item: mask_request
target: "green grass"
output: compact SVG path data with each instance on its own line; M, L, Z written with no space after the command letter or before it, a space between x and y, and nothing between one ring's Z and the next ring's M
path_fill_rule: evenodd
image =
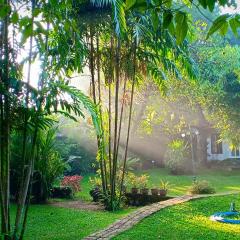
M240 191L240 171L235 171L231 172L222 170L202 169L196 175L198 180L206 180L215 188L216 192ZM171 175L167 169L158 168L156 169L151 169L143 171L137 171L136 174L140 174L147 173L150 177L149 186L150 188L154 186L159 187L161 179L167 180L173 185L169 192L170 195L175 196L186 194L188 190L192 183L193 176L189 175L181 175L177 176ZM91 196L88 194L91 189L91 185L89 182L89 177L94 176L93 174L84 176L81 182L81 187L82 191L76 194L76 198L78 198L87 201L92 201Z
M63 208L54 207L45 205L32 205L30 208L27 225L25 240L66 240L81 239L94 232L98 230L102 229L118 219L119 219L126 215L134 209L127 209L112 213L105 211L100 212L94 211L79 210ZM12 210L12 216L14 215L15 205Z
M152 240L160 239L167 240L210 240L214 239L221 240L238 240L240 235L240 225L226 224L216 222L212 222L209 218L214 212L223 211L228 211L231 201L235 202L238 209L240 209L240 195L229 195L231 196L217 197L212 197L205 199L192 201L164 209L145 219L131 229L112 239L117 240L143 240L141 239Z
M234 236L240 233L240 227L210 222L208 218L213 212L221 210L228 210L230 202L234 200L240 209L240 201L239 197L229 197L218 197L202 200L194 201L184 204L166 209L143 221L131 230L120 236L116 239L160 239L189 239L238 239ZM25 240L61 240L80 239L94 232L104 228L113 222L126 215L134 209L126 209L115 213L111 213L106 211L99 212L61 208L44 205L32 205L30 209ZM203 179L208 181L216 188L217 192L222 192L236 190L240 190L240 172L233 172L205 170L198 174L198 179ZM168 171L164 169L150 169L152 170L138 172L137 174L146 173L150 175L150 184L159 186L161 178L170 181L174 186L170 191L170 195L180 195L185 194L192 181L192 176L177 176L169 175ZM89 193L91 186L89 182L89 177L94 175L88 175L83 178L81 185L82 191L75 196L78 198L89 201L91 200ZM229 233L232 238L227 238ZM14 214L14 206L11 213ZM222 235L222 238L217 237Z
M90 182L89 181L90 177L92 177L95 175L93 174L89 174L84 176L83 177L83 178L81 182L81 192L76 193L75 197L82 200L87 201L92 201L92 199L89 193L89 192L92 188L92 186Z
M205 169L199 171L196 175L198 180L207 180L215 189L218 193L222 192L235 191L240 191L240 171L229 172L229 171ZM159 187L161 179L167 180L173 185L170 189L169 194L175 196L186 194L191 184L192 184L193 176L189 175L180 175L178 176L170 175L168 170L164 169L151 169L144 171L138 171L137 174L147 173L150 177L150 182L149 187L155 186Z

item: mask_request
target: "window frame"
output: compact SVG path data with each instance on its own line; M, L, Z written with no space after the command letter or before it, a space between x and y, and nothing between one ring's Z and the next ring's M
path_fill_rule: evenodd
M211 137L211 153L214 154L223 154L223 144L221 140L220 139L220 135L215 133L216 134L212 134Z

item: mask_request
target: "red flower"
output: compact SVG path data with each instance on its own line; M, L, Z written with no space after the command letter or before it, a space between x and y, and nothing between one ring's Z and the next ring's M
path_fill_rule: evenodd
M61 182L61 186L68 186L72 188L73 192L74 193L75 193L81 190L80 186L80 182L83 178L84 177L77 175L73 175L75 176L64 176L63 180Z

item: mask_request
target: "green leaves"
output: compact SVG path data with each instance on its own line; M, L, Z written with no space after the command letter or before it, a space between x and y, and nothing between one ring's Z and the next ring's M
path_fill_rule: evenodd
M112 4L114 11L114 21L116 25L116 32L118 36L123 35L124 32L126 32L126 28L127 28L126 24L125 11L125 5L122 0L112 0Z
M10 13L11 9L10 5L6 4L0 4L0 19L4 18Z
M15 24L18 22L19 18L18 12L16 11L14 11L11 17L11 21L14 25Z
M240 26L240 16L238 15L234 16L236 17L230 19L229 22L231 28L233 32L236 37L238 36L238 31L237 31Z
M236 37L237 35L238 37L238 29L240 26L240 16L239 14L233 15L228 14L224 14L224 15L219 16L213 23L208 32L207 37L207 38L219 30L220 34L225 35L227 32L230 24L231 29Z
M200 5L205 9L210 8L208 9L212 12L214 9L216 0L199 0Z
M187 18L188 20L186 13L180 11L178 12L177 12L175 16L176 26L176 40L177 44L181 44L185 38L187 34L188 30L188 25Z
M164 28L168 28L171 23L173 19L173 15L171 11L165 11L163 15L163 26Z
M151 14L151 18L154 30L155 31L157 31L159 24L159 19L158 15L156 11L153 11Z
M131 9L129 8L133 7L136 2L136 0L126 0L126 10Z
M226 29L227 20L230 16L229 14L225 14L220 16L213 22L213 23L208 32L207 37L208 38L210 38L208 37L217 31L221 30L222 27L222 29L225 33Z
M233 5L233 1L223 0L198 0L199 4L205 9L207 9L208 8L212 13L214 9L216 4L220 5L221 6L229 5Z

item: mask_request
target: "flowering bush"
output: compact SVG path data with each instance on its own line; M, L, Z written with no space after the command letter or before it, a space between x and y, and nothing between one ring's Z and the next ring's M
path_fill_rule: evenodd
M78 175L73 175L75 176L64 176L63 180L61 182L61 186L68 186L72 188L73 193L75 193L81 190L80 185L80 181L81 181L83 177Z

